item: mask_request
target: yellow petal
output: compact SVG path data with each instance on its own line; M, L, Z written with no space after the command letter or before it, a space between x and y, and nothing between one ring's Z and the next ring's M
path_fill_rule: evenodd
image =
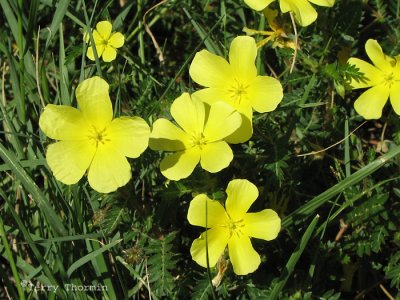
M335 4L335 0L307 0L312 3L320 6L331 7Z
M240 127L242 120L241 115L231 106L223 102L217 102L211 106L210 111L208 116L204 130L204 136L207 142L212 142L216 141L221 140L232 134L234 132Z
M353 79L352 78L351 85L353 89L364 88L379 84L381 82L384 75L383 74L380 70L371 64L357 58L351 58L347 61L350 65L354 65L358 68L360 72L364 73L365 79L364 81L357 81Z
M106 46L103 51L102 56L104 62L110 62L114 60L115 60L117 54L116 50L112 47L110 46Z
M261 262L260 256L254 249L249 238L249 237L242 235L238 236L238 235L233 234L231 238L229 239L228 244L229 255L235 274L240 275L245 275L253 272L257 269Z
M380 69L382 71L387 72L385 71L391 72L395 64L395 60L392 58L384 54L381 47L376 40L370 39L366 42L365 46L366 52L368 56L376 67Z
M236 220L240 220L246 213L252 204L257 198L259 194L257 187L252 183L247 180L243 179L235 179L230 181L226 190L227 195L226 206L226 210L231 219Z
M100 46L104 45L105 38L104 40L102 36L101 36L97 30L93 30L92 34L93 36L94 43L98 46Z
M48 104L41 115L39 121L39 125L42 131L49 137L53 139L60 140L78 140L87 139L88 134L89 126L84 118L82 113L77 109L69 106Z
M307 0L280 0L280 5L282 13L283 12L293 11L296 21L302 26L307 26L314 22L315 21L317 17L317 13L315 10Z
M194 240L190 249L190 252L194 261L203 267L207 267L207 246L208 248L209 266L213 268L216 264L219 258L223 253L228 241L229 236L229 232L227 228L219 227L215 227L208 230L206 235L206 232L202 233L198 239ZM207 236L207 245L206 242L206 238Z
M89 46L87 52L87 56L90 60L95 61L94 50L93 52L93 47ZM96 47L96 49L98 57L99 59L102 55L104 50L104 45L97 44Z
M263 9L268 6L268 5L274 1L275 0L244 0L245 3L251 8L255 10L259 11Z
M192 99L196 99L196 100L204 102L210 105L214 103L219 101L223 101L229 104L230 104L230 96L227 92L226 89L221 88L217 88L211 87L212 88L207 88L199 90L195 92L191 95Z
M208 228L216 226L219 224L225 225L227 218L225 210L223 206L217 201L209 199L206 194L200 194L195 197L190 203L187 217L190 224L192 225L204 227Z
M165 157L161 162L160 167L161 173L166 177L171 180L179 180L188 177L193 171L196 166L200 160L200 152L197 147L183 151L181 151Z
M112 34L108 42L110 43L108 44L114 48L119 48L123 46L125 41L124 36L123 34L119 32L116 32Z
M229 165L233 158L233 153L231 149L228 144L224 141L219 141L221 142L216 142L207 144L202 147L201 154L201 159L200 161L202 168L212 173L216 173L229 166Z
M148 125L142 118L136 117L121 117L113 120L106 130L109 135L108 137L114 148L118 150L121 155L132 158L136 158L145 151L148 145L149 138L150 134L150 129Z
M236 80L240 81L241 84L246 85L252 82L257 75L257 70L255 65L255 61L257 54L257 50L256 43L253 37L247 36L239 36L234 38L231 44L229 54L229 58L230 64L235 75Z
M89 185L95 190L101 193L107 193L115 191L118 188L127 184L131 177L131 167L125 156L121 155L119 151L113 147L113 143L105 143L98 146L92 162L89 168L88 177Z
M104 40L108 40L110 37L112 30L112 24L108 21L100 21L102 22L98 22L96 26L96 29L99 34L103 39Z
M397 82L391 86L390 95L390 101L393 108L396 113L396 114L400 115L400 82Z
M76 95L79 107L86 119L100 131L105 128L112 119L113 115L112 106L111 101L109 95L109 86L105 80L97 76L90 78L85 80L79 84L76 90Z
M378 85L369 89L362 94L360 96L354 103L354 107L358 114L362 116L366 119L378 119L381 117L383 108L389 96L389 88L382 85Z
M250 101L252 106L256 111L261 113L268 112L275 110L277 106L281 101L283 97L283 92L282 87L280 83L277 79L267 76L257 76L251 85L248 90L249 96Z
M85 31L83 34L83 40L86 42L84 43L89 43L90 41L90 37L89 32ZM92 33L93 35L93 32Z
M189 73L192 79L197 83L203 86L208 87L223 87L227 85L227 81L232 81L232 71L230 66L226 60L221 57L211 53L206 50L202 50L196 54L191 64L189 69Z
M252 109L249 105L246 112L245 113L241 113L242 122L240 127L233 133L224 139L229 143L233 144L242 143L248 141L252 136L253 132L252 123Z
M66 184L74 184L82 177L89 166L95 153L96 149L89 141L62 141L49 145L46 155L46 160L56 179Z
M173 123L166 119L161 118L155 121L153 125L153 129L151 133L149 143L149 147L154 150L179 151L189 148L190 143L190 136L180 128L173 124Z
M197 100L192 100L188 93L184 93L175 100L171 106L171 115L182 129L189 134L198 134L203 132L204 125L205 119L205 108L203 103Z
M281 220L275 211L270 209L266 209L256 213L248 213L243 217L243 221L245 224L243 230L246 235L256 238L267 240L267 241L275 239L280 231L281 227Z

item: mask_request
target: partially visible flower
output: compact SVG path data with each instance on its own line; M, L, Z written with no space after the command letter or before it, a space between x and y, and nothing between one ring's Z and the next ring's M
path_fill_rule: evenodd
M298 24L302 26L307 26L314 22L318 15L316 11L309 2L321 6L331 7L335 4L335 0L279 0L280 8L283 13L289 12L293 12L295 18ZM258 11L262 10L275 0L244 0L245 3L251 8Z
M99 60L102 56L103 61L108 62L113 61L116 57L117 53L116 49L122 47L124 43L124 36L120 32L116 32L112 33L112 24L108 21L102 21L96 24L96 28L92 32L96 50ZM84 39L89 45L87 52L87 57L91 60L95 60L93 48L93 45L90 45L90 38L89 34L85 33Z
M208 107L201 101L191 98L188 93L184 93L174 101L171 107L171 115L180 127L175 125L167 119L161 118L155 121L153 125L153 129L150 138L149 147L154 150L159 150L174 151L175 153L164 158L161 163L160 168L163 175L169 179L174 180L179 180L189 176L199 162L202 168L212 173L218 172L228 166L233 158L232 150L224 139L238 129L241 123L241 115L230 106L222 102L217 102Z
M200 237L193 242L190 250L193 260L203 267L207 267L207 251L210 268L215 265L227 246L228 246L229 256L235 273L239 275L245 275L255 271L258 267L261 261L259 254L253 249L250 237L262 239L269 241L276 238L281 228L281 221L276 212L270 209L265 209L256 213L246 213L252 204L258 197L258 190L256 186L247 180L243 179L235 179L230 182L226 190L227 196L225 208L217 201L211 200L204 194L200 194L193 199L190 204L188 214L188 220L190 224L203 227L208 228L206 232L202 233Z
M202 50L195 55L189 70L190 75L195 82L207 88L195 92L192 96L195 99L199 99L210 104L219 101L223 101L234 107L236 110L242 114L242 125L240 129L226 139L229 143L239 143L244 142L251 138L252 134L252 110L259 112L269 112L275 110L277 106L283 98L283 93L281 84L277 79L267 76L261 76L257 75L257 69L255 65L255 61L257 54L257 48L254 38L247 36L239 36L234 39L231 44L229 54L229 63L221 57L211 53L206 50Z
M361 94L354 104L355 110L366 119L378 119L381 117L383 108L389 97L392 106L396 114L400 115L400 55L393 58L388 56L383 53L382 49L376 40L370 39L365 43L365 50L373 65L357 58L350 58L348 61L349 64L354 65L365 75L366 80L360 81L352 80L351 85L354 89L365 88L369 88L368 90Z
M47 162L55 177L65 184L72 184L77 183L88 169L88 180L91 187L99 192L106 193L111 192L126 184L131 179L131 166L125 157L136 158L147 148L150 132L150 128L142 118L136 117L122 117L113 119L112 104L109 95L109 86L105 80L97 76L83 81L78 85L76 93L79 109L68 106L48 104L41 115L39 121L40 129L49 137L60 141L49 145L46 155Z
M257 43L257 47L261 47L271 41L273 48L277 47L282 48L290 48L295 49L296 47L294 42L290 39L286 33L286 29L277 21L278 12L267 7L263 12L272 31L256 30L245 27L243 30L247 35L251 36L257 34L259 34L267 37Z

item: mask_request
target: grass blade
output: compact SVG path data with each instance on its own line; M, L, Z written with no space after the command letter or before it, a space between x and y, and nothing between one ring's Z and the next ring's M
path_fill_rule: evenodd
M282 274L277 283L274 287L268 299L272 300L276 299L286 283L288 279L293 272L296 265L298 261L309 241L313 233L319 219L319 215L316 215L306 230L301 239L300 242L290 257L288 261Z
M123 240L121 238L120 240L116 240L104 246L99 248L88 254L76 261L71 265L67 271L68 278L69 276L70 278L72 273L83 265L95 258L99 255L118 244Z
M376 171L384 165L390 160L400 154L400 146L395 146L392 150L361 169L319 195L315 197L304 205L299 208L283 219L282 227L287 227L293 224L294 220L298 217L305 216L312 214L318 208L335 196L343 191L347 188L359 182L366 177L370 175Z
M52 207L48 200L35 183L22 167L19 162L14 155L10 152L0 143L0 156L4 161L10 168L14 173L28 192L32 195L32 199L36 202L38 206L46 217L52 228L58 235L62 236L66 235L66 230L61 220Z

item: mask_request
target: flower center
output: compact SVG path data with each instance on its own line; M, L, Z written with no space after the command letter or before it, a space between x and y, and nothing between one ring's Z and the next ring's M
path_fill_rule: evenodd
M229 220L227 224L227 228L229 229L229 233L230 237L235 234L239 237L239 236L244 234L242 231L242 229L244 226L245 225L243 219L242 219L238 221L233 221L233 220L229 218Z
M206 138L205 138L203 133L199 133L192 136L192 140L191 140L193 148L194 147L198 146L200 149L207 144L207 142Z
M90 131L89 137L90 141L94 143L97 148L99 145L100 144L105 144L105 143L110 141L111 140L107 137L107 133L106 128L102 129L103 130L98 130L93 126Z
M248 91L247 91L249 86L240 82L236 81L236 84L230 87L230 89L228 90L234 105L239 105L243 102L241 101L246 101L248 95Z

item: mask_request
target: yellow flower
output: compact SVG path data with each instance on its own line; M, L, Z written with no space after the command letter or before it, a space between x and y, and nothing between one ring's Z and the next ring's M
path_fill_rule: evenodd
M190 250L193 260L203 267L207 267L206 248L208 246L208 255L210 268L214 266L228 245L229 256L235 273L239 275L244 275L255 271L261 262L259 254L255 251L251 244L250 237L261 239L269 241L276 238L281 228L281 221L276 212L270 209L265 209L256 213L246 213L258 196L258 191L256 186L247 180L241 179L236 179L229 183L226 191L227 197L225 208L217 201L211 200L204 194L200 194L193 199L190 204L188 214L188 220L190 224L207 228L210 228L193 242Z
M150 132L150 128L144 120L138 117L122 117L113 119L113 113L111 101L109 95L109 85L101 77L94 77L83 81L77 86L76 95L79 109L68 106L48 104L39 118L40 129L49 137L60 141L50 145L47 150L46 157L47 162L55 177L60 181L66 184L73 184L79 181L88 169L88 180L91 187L99 192L106 193L111 192L126 184L131 179L131 166L125 157L136 158L147 148Z
M374 65L371 64L357 58L350 58L348 61L349 64L354 65L365 75L366 80L362 81L351 80L351 85L354 89L363 88L369 88L368 90L361 94L354 104L355 110L366 119L378 119L381 117L383 108L389 97L392 106L396 114L400 115L400 55L394 58L388 56L383 53L382 49L376 40L370 39L366 42L365 48L368 56Z
M269 26L273 31L256 30L245 27L243 30L247 35L251 36L257 34L268 36L256 44L258 48L268 43L268 42L272 42L272 46L273 48L277 47L282 48L290 48L294 49L296 48L295 44L288 36L284 27L277 22L278 11L267 8L264 9L264 15L267 19Z
M331 7L335 4L335 0L279 0L280 8L283 13L289 12L293 12L295 18L298 23L302 26L307 26L314 22L318 15L316 11L309 2L320 6ZM251 8L258 11L262 10L275 0L244 0L245 3Z
M165 157L162 161L160 167L162 174L169 179L174 180L179 180L189 176L199 162L202 168L212 173L218 172L229 165L233 157L232 150L224 139L240 127L241 121L241 116L230 106L222 102L215 103L209 107L199 100L192 99L188 93L184 93L174 101L171 107L171 115L180 127L177 126L168 120L163 118L156 120L153 125L153 129L150 138L149 147L154 150L158 150L175 151L176 153Z
M280 83L277 79L267 76L258 76L255 61L257 54L257 48L254 38L246 36L239 36L234 39L231 44L229 54L229 63L223 58L204 50L197 53L194 58L189 70L190 75L195 82L207 88L195 92L192 96L195 99L199 99L210 104L221 100L232 106L242 114L242 126L232 135L225 139L231 143L239 143L244 142L251 138L252 134L252 108L258 112L269 112L275 110L283 96L282 87Z
M122 47L124 43L124 36L120 32L116 32L112 33L112 24L107 21L102 21L98 23L92 33L97 53L99 60L102 56L104 62L109 62L115 59L117 54L116 49ZM89 46L87 52L87 56L89 59L94 61L95 59L92 46ZM85 39L86 43L90 43L90 39L88 34L85 34Z

